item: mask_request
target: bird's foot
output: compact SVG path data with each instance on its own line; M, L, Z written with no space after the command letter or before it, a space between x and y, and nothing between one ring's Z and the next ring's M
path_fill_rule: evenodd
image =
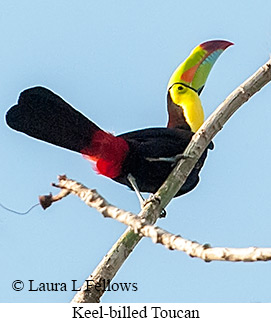
M154 194L150 194L150 196L142 202L141 207L141 208L145 207L148 203L150 203L154 202L160 204L160 197L159 197ZM166 216L166 210L164 209L162 209L161 214L160 212L159 218L165 218Z
M190 158L190 156L186 154L177 154L177 155L170 157L157 157L159 158L146 157L145 159L151 162L158 162L156 161L163 162L167 162L176 164L179 160Z
M160 198L153 194L150 194L149 198L145 199L143 197L140 192L135 179L132 174L128 174L127 178L131 184L136 193L140 203L141 209L145 207L147 204L155 201L157 204L157 201L160 205ZM163 208L159 217L162 218L166 217L166 212Z
M155 195L156 194L150 194L148 198L144 200L143 199L142 205L141 203L142 208L146 206L148 204L154 202L160 204L160 198Z

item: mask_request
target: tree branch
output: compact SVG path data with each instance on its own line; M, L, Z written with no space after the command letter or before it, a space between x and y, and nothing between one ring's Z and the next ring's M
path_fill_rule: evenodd
M136 233L142 236L151 238L154 243L159 243L171 250L177 250L182 251L193 257L197 257L209 262L213 260L226 261L248 261L252 262L257 261L264 261L271 260L271 248L258 248L254 247L244 248L211 248L211 246L206 244L202 245L194 241L191 241L183 238L179 235L175 235L157 226L151 225L147 220L127 211L120 209L113 205L108 203L96 190L87 188L82 184L70 179L66 178L66 176L59 176L59 183L52 185L62 189L67 197L66 191L75 195L76 195L90 207L94 208L105 217L110 217L130 227ZM54 202L60 199L52 197Z

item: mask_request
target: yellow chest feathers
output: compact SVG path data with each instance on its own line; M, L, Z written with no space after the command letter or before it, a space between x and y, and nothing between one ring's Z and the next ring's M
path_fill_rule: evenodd
M196 132L204 122L204 114L200 99L198 95L194 90L179 83L175 83L169 90L169 93L173 102L178 106L177 109L182 109L177 113L183 113L184 118L186 122L190 127L193 132Z

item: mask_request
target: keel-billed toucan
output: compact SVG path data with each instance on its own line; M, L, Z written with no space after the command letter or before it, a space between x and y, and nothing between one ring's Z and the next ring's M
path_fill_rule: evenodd
M20 95L17 105L13 106L6 114L6 121L11 128L43 141L78 152L96 163L96 168L99 173L108 177L133 189L130 178L134 178L140 191L154 193L162 185L174 166L174 161L169 162L170 158L183 153L194 133L203 122L203 113L198 94L205 82L212 65L222 51L232 43L221 41L211 41L201 45L196 54L192 60L187 59L183 70L177 69L170 80L168 89L169 111L170 120L168 128L151 128L130 132L117 136L104 131L57 95L43 87L36 87L25 90ZM176 195L178 196L188 192L196 186L199 180L199 174L207 154L207 149L201 157L184 184Z

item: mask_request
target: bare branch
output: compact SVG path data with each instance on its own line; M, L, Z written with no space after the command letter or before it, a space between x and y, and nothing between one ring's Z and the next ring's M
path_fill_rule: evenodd
M134 233L138 233L140 229L148 220L140 218L131 212L125 211L109 203L94 189L90 189L82 184L68 178L62 175L58 177L60 183L56 184L51 184L56 187L61 188L61 191L57 196L66 196L71 193L77 196L90 207L95 208L99 212L105 217L110 217L133 228ZM52 196L53 201L59 200ZM64 191L63 195L60 193Z
M153 242L162 244L169 249L182 251L193 257L197 257L209 262L213 260L224 261L248 261L252 262L257 261L264 261L271 260L271 248L258 248L254 247L244 248L217 248L211 248L211 246L206 244L203 245L183 238L179 235L174 235L159 227L150 225L146 219L141 218L137 215L120 209L109 203L95 190L89 189L82 184L67 178L64 176L59 176L59 184L54 184L54 186L78 196L83 201L89 206L96 209L105 217L110 217L126 225L131 227L134 232L147 237L151 238Z

